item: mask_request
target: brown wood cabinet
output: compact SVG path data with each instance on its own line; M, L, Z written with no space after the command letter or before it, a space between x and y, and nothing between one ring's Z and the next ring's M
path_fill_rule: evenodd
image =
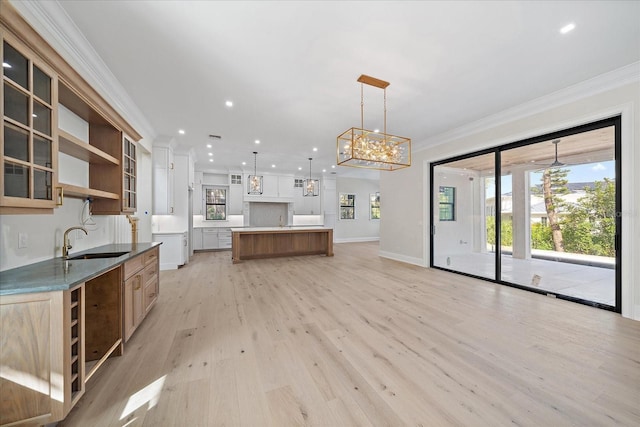
M3 296L0 305L0 388L3 396L0 400L0 425L8 425L26 420L43 421L52 416L63 414L64 400L64 381L62 376L55 373L64 372L65 368L62 348L64 332L63 315L63 292L48 292L23 295L15 295Z
M125 342L128 341L157 300L159 292L159 250L157 247L133 259L128 261L124 265L124 275L123 290L124 312L123 333Z
M0 147L0 213L10 214L29 213L53 213L53 208L64 202L64 197L92 198L92 214L118 214L135 212L137 207L137 157L136 143L141 137L50 45L35 32L8 2L2 0L0 11L0 25L1 51L4 65L0 95L1 140ZM59 181L58 160L59 152L87 162L89 166L88 188ZM88 138L80 138L60 128L61 106L86 122L88 129Z
M246 229L232 229L232 262L237 263L246 259L267 258L287 256L322 254L333 257L333 229L325 228L317 228L311 229L297 228L248 228Z
M116 268L66 291L4 295L0 301L0 388L2 395L0 402L0 425L45 424L62 420L84 393L86 381L92 376L108 357L121 354L122 347L121 330L120 267Z
M57 122L57 75L25 45L9 34L4 35L4 30L0 50L3 61L3 73L0 88L1 133L3 137L0 144L0 213L51 213L56 204L57 168L57 139L55 122Z

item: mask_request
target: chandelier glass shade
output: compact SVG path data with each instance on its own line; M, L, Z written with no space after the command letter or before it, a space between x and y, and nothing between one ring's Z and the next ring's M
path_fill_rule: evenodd
M319 195L319 180L312 179L311 174L311 164L312 158L309 158L310 165L309 172L309 179L305 179L303 185L303 196L308 197L313 197Z
M248 194L259 195L263 193L263 176L257 176L257 155L258 153L254 151L254 174L249 176L247 183L247 190Z
M392 171L398 169L409 167L411 163L411 139L386 133L386 88L390 83L362 74L357 81L361 83L361 128L352 127L337 137L337 164L339 165ZM364 129L364 84L384 89L384 122L383 133Z

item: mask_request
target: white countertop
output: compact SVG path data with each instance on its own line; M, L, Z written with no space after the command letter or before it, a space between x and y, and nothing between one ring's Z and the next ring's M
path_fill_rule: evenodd
M164 231L152 232L152 235L160 235L177 234L183 234L187 232L187 230L183 230L181 231Z
M245 232L268 231L277 231L300 230L327 230L331 229L326 227L320 226L285 226L281 227L253 227L231 228L231 232Z

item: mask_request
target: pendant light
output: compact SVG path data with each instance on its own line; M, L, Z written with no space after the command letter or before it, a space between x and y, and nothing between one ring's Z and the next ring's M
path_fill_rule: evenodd
M312 158L309 158L310 165L309 170L309 179L304 180L303 192L303 196L307 196L311 197L319 195L319 180L312 179L311 174L311 164Z
M257 156L258 152L254 151L254 175L249 175L248 184L247 182L248 188L248 194L257 195L261 195L263 192L263 176L257 176Z
M366 75L361 75L357 80L361 85L361 128L352 127L337 137L337 165L359 167L391 171L411 166L411 139L394 135L387 134L386 118L387 114L386 103L386 88L391 83ZM364 84L383 89L384 93L383 111L384 115L382 132L364 129Z

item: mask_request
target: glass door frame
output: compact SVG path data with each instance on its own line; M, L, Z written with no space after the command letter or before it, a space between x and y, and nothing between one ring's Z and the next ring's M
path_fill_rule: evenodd
M622 305L621 297L622 277L622 254L620 233L622 229L621 154L621 116L617 115L609 118L570 128L498 146L448 158L430 163L430 194L429 227L429 267L503 285L517 288L540 294L546 295L620 313ZM502 255L501 244L501 215L502 208L501 197L501 152L508 150L581 133L608 127L614 126L615 188L615 196L616 228L614 245L615 251L615 306L566 295L546 290L533 288L501 280L502 265L501 260ZM435 209L435 168L452 162L494 153L495 195L495 239L496 245L494 278L492 279L435 265L434 261Z

